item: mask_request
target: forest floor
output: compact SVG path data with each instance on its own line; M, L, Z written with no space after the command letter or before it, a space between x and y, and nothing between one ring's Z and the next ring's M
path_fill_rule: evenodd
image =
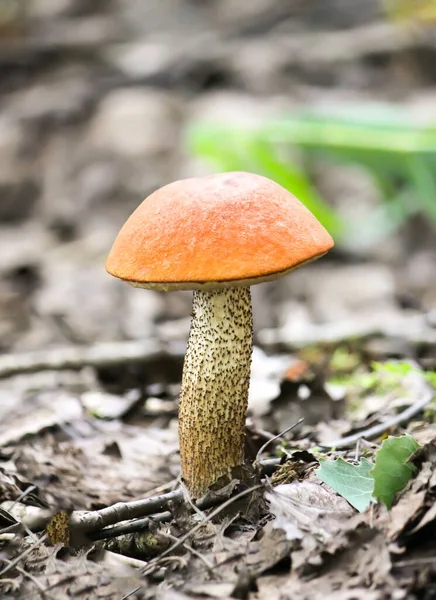
M0 177L0 568L0 597L7 599L121 598L171 600L220 598L302 600L430 600L436 597L436 401L436 301L434 229L418 217L367 253L357 254L341 249L279 282L253 287L255 341L246 435L246 458L252 469L250 483L237 476L224 490L214 491L199 509L190 502L181 483L177 431L177 403L192 300L189 293L160 294L123 285L105 274L104 262L115 234L129 213L150 190L173 179L207 171L183 150L183 130L199 117L253 118L303 104L379 99L425 107L435 102L435 47L432 37L414 29L410 35L381 19L375 2L341 4L337 1L286 4L279 1L240 3L151 2L147 19L137 19L141 1L96 3L92 10L86 2L33 2L34 15L0 17L1 172ZM368 468L376 465L388 436L408 441L407 433L420 445L396 466L384 467L393 478L406 465L410 473L391 500L381 502ZM367 181L358 173L336 168L318 183L334 206L336 194L373 203ZM268 70L254 59L268 51ZM334 475L324 473L329 464L342 465ZM291 431L272 438L298 422Z

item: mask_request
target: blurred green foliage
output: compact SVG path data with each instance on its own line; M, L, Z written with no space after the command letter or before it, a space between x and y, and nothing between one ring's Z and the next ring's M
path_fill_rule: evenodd
M433 0L384 0L384 7L387 16L395 22L404 23L435 24L436 20L436 2Z
M436 123L431 125L416 123L406 114L394 107L376 106L350 109L334 113L304 111L289 117L268 121L256 126L246 127L214 122L198 122L188 131L187 140L191 152L205 160L217 171L245 170L265 175L287 188L311 210L329 231L338 243L353 248L371 246L395 231L415 214L422 213L436 228ZM371 175L379 192L380 205L363 219L353 222L345 221L338 212L317 192L312 175L317 160L358 165Z
M411 374L420 374L436 391L436 371L429 370L424 371L414 364L407 361L392 360L390 361L381 362L375 361L371 362L370 369L366 370L357 369L353 372L336 374L330 379L330 383L344 386L348 388L358 388L363 394L372 391L378 393L388 393L399 389L403 385L405 377Z

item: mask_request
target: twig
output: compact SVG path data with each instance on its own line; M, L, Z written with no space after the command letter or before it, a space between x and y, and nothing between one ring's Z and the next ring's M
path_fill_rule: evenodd
M25 505L17 501L5 501L0 504L0 511L3 511L13 519L18 522L17 524L30 530L36 532L46 527L53 515L53 512L49 509L37 506ZM7 530L2 530L2 533L7 533Z
M153 521L163 522L171 520L171 513L162 511L169 506L171 502L184 500L184 490L181 489L159 496L136 501L116 504L97 511L83 512L73 512L70 517L69 526L71 531L77 533L84 533L91 539L96 540L123 534L141 531L149 526L151 516ZM210 497L196 503L197 510L206 518L201 511L212 507L222 500L218 497ZM117 525L122 521L131 521Z
M384 323L374 324L359 323L355 321L342 321L319 325L313 325L302 332L301 336L292 335L292 338L284 331L275 329L265 330L262 334L262 342L264 346L269 346L279 344L284 348L291 351L311 345L321 345L329 347L333 347L348 341L363 343L379 338L387 339L400 338L405 340L414 345L420 345L434 347L436 343L436 331L425 324L425 318L423 314L419 318L411 317L403 318L397 322L385 324Z
M73 512L70 516L70 529L82 532L87 534L122 521L148 516L160 512L167 508L170 502L183 499L183 490L176 490L162 495L130 502L120 502L100 510L92 511L81 511Z
M267 440L261 447L257 453L255 460L255 464L259 464L259 458L267 447L274 441L280 438L287 433L296 427L304 421L304 418L301 418L295 423L289 427L278 434Z
M106 367L137 362L150 362L166 355L183 356L181 352L166 349L161 343L154 339L149 340L100 344L84 347L71 347L35 352L0 356L0 379L21 374L29 374L42 371L52 370L56 371L63 370L79 370L87 366L96 367Z
M5 567L0 571L0 577L3 575L20 562L24 558L43 543L48 537L45 533L41 538L23 552L12 561Z
M162 522L169 522L172 518L172 514L168 511L150 517L146 517L132 520L125 523L116 524L94 532L89 533L88 536L92 541L96 541L116 537L127 534L135 533L139 533L149 528L151 522L155 523Z
M155 523L160 522L167 522L172 520L172 514L168 511L156 514L142 518L135 519L125 523L116 524L99 530L87 533L88 538L94 541L106 539L122 535L141 532L148 528L151 522ZM221 501L218 497L213 497L200 502L196 505L200 510L210 508ZM279 463L281 459L272 459L269 461L264 461L260 464L265 472L264 463L271 462L274 469ZM202 513L203 517L205 523L208 517ZM270 473L270 468L266 470Z
M375 438L382 434L386 431L397 426L403 422L407 421L422 410L433 398L435 393L433 389L428 387L422 398L400 413L390 418L379 424L357 433L337 440L329 443L320 445L321 448L332 449L353 447L361 438L370 439Z
M12 525L6 527L0 530L0 536L1 536L19 533L21 531L22 531L23 527L21 522L17 522Z
M129 592L120 599L122 600L126 600L132 596L138 591L141 589L141 586L139 586Z
M20 502L27 496L32 492L37 489L37 485L31 485L19 495L13 502L9 510L12 510L16 504Z
M187 488L183 482L182 480L180 483L181 488L183 492L184 500L192 509L194 512L198 514L201 519L205 519L205 515L202 511L195 503L191 498L191 497Z
M125 523L116 524L99 530L88 533L87 536L92 540L101 540L126 534L133 533L138 533L148 528L151 522L155 523L160 522L168 522L172 520L172 515L168 510L159 514L154 514L140 518L134 519ZM281 458L265 459L260 463L262 475L271 475L280 463ZM197 509L201 511L212 507L221 500L217 497L198 502ZM201 512L202 517L206 518L204 514ZM168 499L168 504L171 502Z
M32 581L42 594L43 596L45 592L45 590L44 586L38 581L38 580L35 576L28 572L23 568L17 565L16 564L16 568L19 573L20 573L25 577Z
M36 485L31 485L19 495L13 502L9 510L10 513L13 508L14 508L16 504L21 502L24 499L32 492L36 489ZM20 524L22 527L31 538L36 542L37 538L28 526L24 521L20 521Z
M236 501L253 492L264 487L264 484L258 484L239 493L231 497L209 514L205 519L201 521L189 531L181 537L158 557L150 561L144 571L145 574L149 567L153 566L180 546L184 544L187 540L207 523L217 516L221 512Z
M392 563L392 568L415 566L428 565L426 564L434 565L435 560L433 555L428 557L423 557L415 559L404 560Z
M151 515L154 522L165 522L171 520L171 513L166 510L171 502L184 499L183 491L179 489L157 496L130 502L116 504L97 511L75 511L70 515L69 527L73 534L84 534L91 540L98 540L125 534L140 532L149 527ZM25 523L32 531L39 531L46 527L53 515L52 511L44 508L8 502L0 504L7 512L12 504L14 504L14 517ZM264 459L260 464L262 475L271 475L280 462L280 458ZM195 504L200 511L210 508L220 502L220 498L209 498ZM15 533L23 524L18 522L0 531L1 534L8 533Z
M183 547L189 552L195 556L200 560L202 561L206 568L209 572L214 574L213 571L214 566L199 552L193 548L188 544L185 542L184 544L183 542ZM178 538L166 532L165 536L170 538L173 542L177 542Z
M79 511L71 513L69 522L71 532L74 529L76 533L84 533L90 536L93 532L101 531L105 528L121 522L148 517L157 513L163 513L172 501L179 501L184 499L184 493L182 489L178 489L158 496L124 503L121 502L111 506L95 511ZM263 473L270 473L279 463L281 459L271 459L260 462ZM199 501L196 505L197 509L202 510L209 508L217 504L220 500L217 498L212 497ZM162 515L158 515L160 519L165 519ZM122 533L133 532L130 530ZM121 527L128 526L127 523ZM92 539L97 539L95 535ZM146 527L145 521L143 526Z

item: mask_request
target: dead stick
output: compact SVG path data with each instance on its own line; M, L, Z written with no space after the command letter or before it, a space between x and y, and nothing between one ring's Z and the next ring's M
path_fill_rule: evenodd
M92 540L101 540L115 537L126 534L137 533L148 529L151 521L155 522L167 522L171 520L172 516L168 510L164 512L131 520L125 523L112 525L88 534L88 537ZM271 475L280 463L281 459L277 458L272 458L260 462L262 475ZM209 502L198 503L197 507L204 510L217 504L221 501L218 497L213 499L209 499Z
M176 490L159 496L128 502L120 502L108 507L94 511L75 511L70 515L69 524L70 530L73 531L87 534L115 524L120 522L142 517L149 516L156 513L161 513L168 507L171 502L183 499L183 490Z
M99 531L106 527L125 521L146 517L157 513L161 513L167 509L171 502L183 500L184 498L183 490L180 489L149 498L128 502L121 502L99 510L93 511L80 511L73 512L70 516L69 522L70 530L82 533L88 534L92 532ZM280 462L280 459L269 459L259 462L262 474L270 474ZM201 510L209 508L217 503L209 497L195 504Z
M78 346L27 353L0 356L0 379L21 374L29 374L41 371L77 370L87 367L104 367L137 362L150 362L166 355L178 356L182 357L184 353L171 351L165 348L155 339L148 340L98 344L93 346L83 347Z
M121 502L111 506L95 511L74 511L69 517L69 528L76 533L85 534L91 539L99 539L142 530L148 526L150 516L159 521L165 520L171 516L169 512L165 512L170 503L184 498L182 490L176 490L161 495L125 503ZM18 502L9 502L0 503L0 508L11 510L11 514L21 522L25 523L34 531L38 531L47 526L54 512L38 507L24 505ZM260 462L261 471L262 475L270 475L280 463L280 459L274 458L265 460ZM215 499L209 498L197 504L198 508L206 509L220 502L219 498ZM119 525L121 521L130 521ZM1 530L0 533L6 533L6 530Z
M159 514L153 515L149 517L140 518L128 521L124 523L116 524L88 534L88 538L93 541L102 540L117 537L123 535L142 532L148 530L151 523L162 523L171 521L172 515L168 510Z
M327 444L320 445L321 448L326 448L331 449L353 447L360 438L369 439L373 439L384 433L386 431L408 420L425 408L425 407L433 398L435 394L434 390L432 388L428 387L422 398L397 415L386 420L379 424L357 433L337 440Z

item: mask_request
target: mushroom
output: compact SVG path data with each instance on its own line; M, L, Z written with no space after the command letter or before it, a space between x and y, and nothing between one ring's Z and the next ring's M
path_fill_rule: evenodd
M180 397L179 420L180 452L183 478L192 498L201 497L219 478L231 474L232 468L242 465L244 458L244 438L252 348L252 315L250 286L279 278L326 253L333 245L333 239L307 208L289 192L268 178L246 172L231 172L173 182L152 193L133 213L118 234L108 258L106 268L109 273L136 286L162 291L194 290L192 320L184 365Z

